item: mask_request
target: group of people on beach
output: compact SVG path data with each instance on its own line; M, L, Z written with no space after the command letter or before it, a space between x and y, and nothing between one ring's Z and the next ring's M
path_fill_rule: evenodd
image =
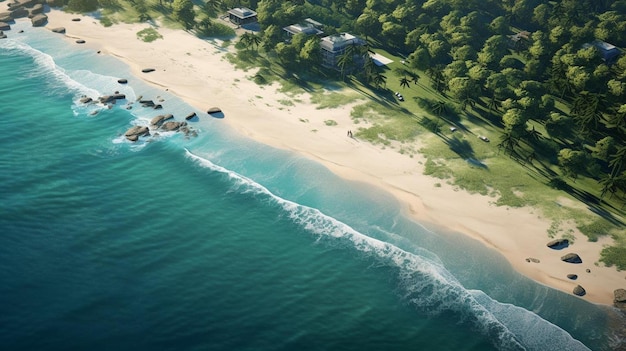
M351 130L348 130L347 135L348 137L352 138L353 136L353 134Z

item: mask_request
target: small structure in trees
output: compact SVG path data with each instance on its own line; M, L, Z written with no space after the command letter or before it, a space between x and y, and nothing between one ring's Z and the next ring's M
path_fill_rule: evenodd
M339 58L350 48L360 48L366 45L366 42L362 39L348 33L341 33L335 35L327 36L321 39L320 46L323 66L339 70ZM354 65L357 66L362 65L364 60L364 55L360 54L359 50L354 50L353 53Z
M233 23L241 26L252 23L256 23L258 20L256 12L250 9L246 8L233 8L228 11L229 20Z
M315 35L321 35L324 33L322 29L322 24L310 18L306 18L302 23L293 24L283 28L283 30L288 38L290 38L295 35L301 33L312 36Z
M594 40L593 42L584 44L583 47L586 48L594 46L598 50L603 61L608 65L609 65L615 62L617 58L622 52L615 46L609 43L599 40Z

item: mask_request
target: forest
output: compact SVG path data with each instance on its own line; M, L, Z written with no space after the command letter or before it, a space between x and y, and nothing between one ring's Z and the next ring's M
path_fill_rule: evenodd
M378 92L388 91L388 72L372 63L368 51L382 49L406 63L401 74L400 86L409 86L412 81L430 85L440 98L420 100L421 109L440 120L451 118L451 111L474 111L499 128L500 134L493 142L502 153L520 163L531 164L544 173L548 185L572 194L616 225L624 228L624 223L608 212L623 213L626 202L626 55L621 48L626 47L626 0L290 0L159 0L157 5L143 0L131 0L142 19L150 18L149 8L156 6L182 24L185 29L206 34L219 27L218 16L233 7L247 7L257 11L261 31L244 33L239 39L240 55L250 56L250 47L289 72L300 74L324 72L325 76L343 82L353 80ZM356 47L346 50L339 60L339 75L320 67L320 37L297 34L286 41L282 28L310 17L322 24L325 35L348 32L367 40L366 48ZM608 248L603 253L605 262L626 270L626 244L620 248ZM583 178L593 180L595 186L577 186ZM117 0L100 0L100 7L111 7ZM440 133L441 122L428 125L433 133ZM90 2L97 0L70 0L68 6Z

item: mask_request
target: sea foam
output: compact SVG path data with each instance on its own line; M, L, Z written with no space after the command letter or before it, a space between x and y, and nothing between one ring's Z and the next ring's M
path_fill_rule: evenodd
M459 323L468 324L490 338L497 348L504 350L545 350L545 345L551 345L550 350L588 350L583 344L573 338L565 331L531 312L519 307L499 303L480 291L470 291L464 288L433 253L429 252L423 256L403 250L391 244L365 235L314 208L301 205L275 195L266 188L250 179L211 162L186 150L186 155L202 166L223 174L231 180L234 186L234 191L258 195L260 200L271 201L280 207L293 222L318 237L318 241L331 240L331 245L340 245L354 249L376 260L381 264L398 270L402 297L419 311L432 315L453 312L459 319ZM527 321L517 327L512 321Z

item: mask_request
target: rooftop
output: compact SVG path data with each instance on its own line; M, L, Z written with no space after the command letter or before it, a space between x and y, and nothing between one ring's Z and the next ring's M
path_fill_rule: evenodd
M247 8L234 8L230 10L229 9L228 13L240 18L243 19L255 16L258 14L256 12Z
M361 45L365 44L365 41L348 33L342 33L334 35L328 36L321 39L320 45L323 49L334 52L343 49L345 46L353 44L357 45Z

